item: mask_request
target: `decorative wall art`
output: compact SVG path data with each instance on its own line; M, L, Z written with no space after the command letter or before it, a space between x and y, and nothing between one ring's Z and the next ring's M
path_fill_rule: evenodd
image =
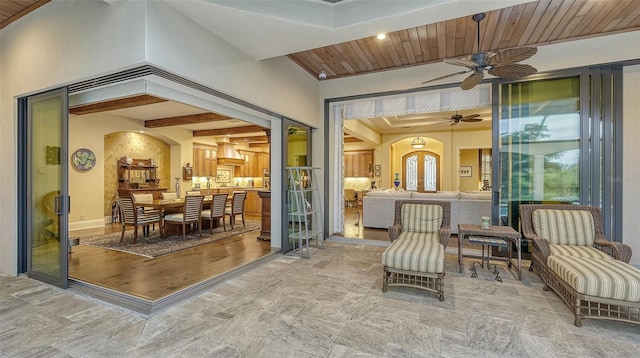
M88 171L94 167L96 163L96 157L94 153L90 150L85 148L80 148L73 153L71 157L71 163L73 167L77 170L82 171Z
M60 163L60 147L52 146L46 146L45 160L46 164L51 165L59 165Z
M219 183L230 183L231 171L229 170L223 170L219 169L221 170L217 170L216 182Z
M459 170L459 173L460 177L471 177L472 175L472 167L470 166L461 166Z

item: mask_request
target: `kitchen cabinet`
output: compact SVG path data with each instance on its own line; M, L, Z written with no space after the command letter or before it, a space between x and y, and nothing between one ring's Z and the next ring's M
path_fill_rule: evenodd
M257 161L257 171L255 177L264 177L265 175L265 170L267 171L269 170L269 166L270 160L269 153L265 153L264 152L260 153L256 153Z
M258 177L258 175L255 175L257 171L257 160L256 153L252 152L244 151L238 151L241 155L245 156L245 161L242 165L234 167L234 176L239 177Z
M344 151L344 177L369 177L373 175L373 151L369 150L364 151Z
M245 204L245 213L249 214L258 215L261 213L261 208L260 201L257 190L247 190L247 194Z
M216 147L207 145L199 144L194 143L193 150L193 176L206 177L215 177L217 173Z

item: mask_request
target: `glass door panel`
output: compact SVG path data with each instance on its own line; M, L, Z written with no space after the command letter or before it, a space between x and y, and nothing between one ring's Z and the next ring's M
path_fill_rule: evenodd
M498 177L500 181L499 188L492 188L499 193L499 210L500 224L507 225L519 230L518 205L524 203L578 203L580 195L580 82L578 77L571 77L500 85L499 124L498 146L500 163Z
M284 137L286 138L285 145L284 159L285 167L304 167L310 164L309 155L310 149L310 127L290 121L285 121L285 126L286 132ZM299 222L294 221L293 213L298 212L301 205L313 205L311 196L307 197L305 203L291 194L293 189L289 184L293 181L288 176L282 181L286 186L286 204L283 208L283 216L284 222L283 228L286 228L286 239L283 240L282 247L282 252L285 253L292 251L298 243L289 239L296 231L301 230ZM300 178L294 178L295 182L308 180L311 174L302 169ZM308 219L308 223L313 222Z
M27 100L27 143L26 147L27 175L26 195L27 199L27 272L30 277L65 288L67 284L67 255L68 251L67 236L67 220L69 209L69 202L67 192L67 116L67 95L66 88L30 97Z
M426 151L416 151L407 154L402 157L403 176L404 180L402 187L407 191L428 192L434 192L439 190L439 155Z

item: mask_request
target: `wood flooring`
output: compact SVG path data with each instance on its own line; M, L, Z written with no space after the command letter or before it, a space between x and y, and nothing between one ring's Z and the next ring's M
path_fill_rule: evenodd
M89 283L153 301L169 295L209 278L220 274L271 253L271 242L258 240L259 229L248 233L154 258L150 258L113 250L82 245L74 246L69 257L69 278L75 280ZM121 230L120 224L107 224L104 228L96 229L78 230L70 233L70 237L87 237Z

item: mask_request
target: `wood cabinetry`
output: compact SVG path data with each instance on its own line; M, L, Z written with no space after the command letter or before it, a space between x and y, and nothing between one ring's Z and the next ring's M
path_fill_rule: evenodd
M263 177L264 173L264 169L269 169L269 154L265 153L244 151L239 151L240 155L241 154L247 157L243 165L235 167L234 172L234 176L239 177Z
M256 215L261 213L261 208L260 201L257 190L247 190L247 195L245 203L245 212L248 214L252 214Z
M217 174L217 168L216 147L202 144L193 144L193 176L206 177L215 177Z
M133 159L124 157L118 160L118 195L122 197L130 197L132 193L152 193L155 199L159 199L162 192L166 192L167 188L158 188L159 180L156 175L157 167L152 159Z
M124 157L118 160L118 189L152 189L158 187L159 180L156 176L157 167L154 163L152 159L134 159Z
M265 175L265 170L269 171L269 166L270 160L269 153L263 153L256 153L257 161L257 172L255 176L258 177L264 177Z
M344 177L369 177L373 175L373 151L369 150L364 151L344 151Z

